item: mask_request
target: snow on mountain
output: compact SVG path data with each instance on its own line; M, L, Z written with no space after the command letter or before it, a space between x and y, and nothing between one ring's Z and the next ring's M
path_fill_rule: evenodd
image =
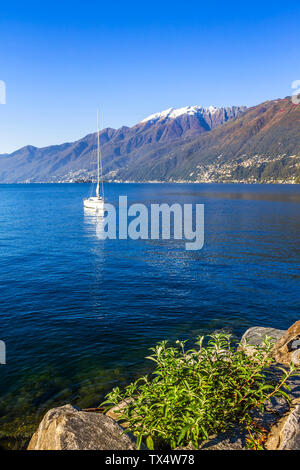
M200 106L194 105L196 106L188 106L180 108L174 109L176 108L170 108L161 112L156 113L149 116L140 122L143 123L149 121L156 121L160 119L167 118L175 119L180 116L186 114L191 115L208 113L213 114L217 112L221 108L217 108L213 106L206 108Z

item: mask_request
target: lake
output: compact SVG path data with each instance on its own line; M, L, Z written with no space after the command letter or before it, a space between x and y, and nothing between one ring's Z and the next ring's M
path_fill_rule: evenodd
M247 328L257 325L286 329L299 318L299 267L300 185L190 184L110 184L105 185L106 201L117 205L119 195L127 195L129 203L191 203L205 204L205 243L201 251L187 251L183 240L100 240L98 234L98 219L83 211L82 198L88 195L90 188L88 184L48 184L0 185L0 278L0 339L6 343L7 364L1 366L0 403L0 439L3 447L17 448L23 445L45 411L51 407L69 402L80 407L97 406L114 385L122 386L148 370L151 365L144 358L159 340L187 339L191 342L199 335L223 328L239 338Z

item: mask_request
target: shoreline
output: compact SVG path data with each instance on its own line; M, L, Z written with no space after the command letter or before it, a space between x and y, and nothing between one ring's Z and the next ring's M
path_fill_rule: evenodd
M77 420L83 412L85 416L94 418L96 414L96 421L100 417L106 416L114 422L112 424L115 428L117 415L115 411L119 408L114 408L107 412L101 411L96 411L96 408L78 408L67 398L53 408L48 408L48 411L44 410L44 415L40 416L39 421L34 423L27 422L21 415L15 423L16 425L19 421L20 428L16 428L13 436L10 432L5 438L5 431L1 437L0 448L6 449L6 443L8 446L12 445L14 449L19 448L25 449L30 441L32 450L36 450L33 437L38 431L46 416L57 414L64 417L65 414L74 413ZM298 337L300 330L300 320L286 330L281 330L271 327L266 327L256 326L246 329L241 337L237 340L235 348L244 347L249 349L251 355L251 347L246 344L260 345L265 335L272 336L276 344L291 331L288 337L288 342L292 337ZM235 450L235 446L241 447L242 438L239 431L236 436L236 441L231 448L231 438L228 438L228 432L224 436L224 444L222 440L223 436L220 437L222 444L216 443L215 437L210 443L204 443L204 448L209 445L216 446L221 446L226 445L228 450ZM279 404L272 410L268 410L265 414L266 421L273 420L274 427L280 417L287 413L287 408ZM292 391L292 401L300 400L300 375L294 379L291 379ZM82 432L79 429L75 434ZM51 449L37 449L40 450L53 450ZM85 432L83 427L83 436L85 436ZM90 425L87 420L85 425ZM126 446L123 450L129 450ZM275 421L274 412L277 417ZM284 349L285 353L290 354ZM287 365L286 359L283 359ZM87 440L88 432L85 439ZM215 450L214 446L211 450ZM80 450L87 450L85 448Z
M280 186L285 185L291 185L295 186L300 185L300 182L293 181L281 182L276 182L270 181L262 182L240 181L189 181L191 180L183 181L161 181L157 180L141 181L130 181L111 180L102 182L105 184L191 184L195 185L204 184L210 185L215 184L225 185L231 184L242 185L276 185ZM96 184L92 181L32 181L28 182L24 181L22 182L0 182L0 185L13 185L17 184L21 185L38 184Z
M275 367L281 366L287 370L292 360L296 368L296 373L287 375L289 388L286 389L290 402L275 394L271 400L269 394L263 403L263 409L255 404L251 409L251 419L260 429L256 442L259 447L248 446L250 440L249 429L242 424L241 418L232 422L228 429L198 440L196 444L191 442L171 448L170 450L243 450L252 448L256 450L300 450L300 394L299 390L300 380L300 347L298 339L300 335L300 319L287 330L280 330L268 327L251 327L246 330L235 348L237 354L242 354L255 364L255 355L260 348L264 348L268 337L270 346L269 350L273 359ZM94 409L78 409L69 403L59 407L48 410L29 442L27 450L134 450L154 450L153 441L139 442L129 426L130 434L123 431L130 425L122 416L122 410L135 404L135 400L139 400L139 394L134 398L127 398L108 410L104 408ZM211 362L218 361L233 362L233 357L229 361L222 355L225 350L220 350L220 358L211 358ZM275 390L282 379L276 376ZM161 376L160 380L157 384L163 383L165 379ZM296 349L290 348L292 342ZM145 403L141 409L146 407ZM160 350L164 347L160 345Z

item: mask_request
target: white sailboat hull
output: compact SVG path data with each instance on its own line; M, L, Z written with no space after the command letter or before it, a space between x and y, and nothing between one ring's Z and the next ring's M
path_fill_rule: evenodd
M102 174L102 170L101 153L100 149L99 128L99 114L97 111L97 177L96 196L94 197L85 198L83 201L84 207L89 210L97 212L97 214L104 214L104 192ZM102 190L102 194L100 197L100 173L101 175Z
M84 206L86 208L97 211L98 212L103 212L104 214L104 202L103 198L99 197L91 197L83 200Z

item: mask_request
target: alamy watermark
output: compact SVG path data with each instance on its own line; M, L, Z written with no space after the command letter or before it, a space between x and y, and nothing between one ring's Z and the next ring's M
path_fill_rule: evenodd
M129 239L136 240L140 239L145 240L149 239L154 240L168 240L172 239L179 240L185 240L185 250L200 250L204 244L204 204L183 204L175 203L171 205L166 203L158 204L151 204L149 208L145 205L141 203L135 203L128 206L127 196L119 196L119 205L118 216L114 205L107 203L104 204L104 216L97 230L97 237L103 240L108 239Z
M291 85L291 87L294 91L295 90L292 95L292 103L296 105L300 104L300 80L294 80Z
M6 364L6 346L4 341L0 340L0 364Z
M4 81L2 80L0 80L0 104L6 104L6 85Z

